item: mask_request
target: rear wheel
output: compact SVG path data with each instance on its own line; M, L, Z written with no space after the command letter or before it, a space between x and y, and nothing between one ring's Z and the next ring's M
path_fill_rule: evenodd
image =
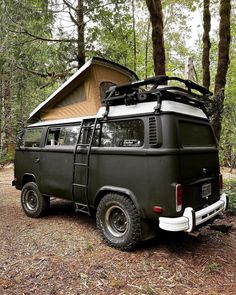
M109 245L116 248L123 250L130 250L137 246L141 239L141 222L139 214L136 208L131 200L126 196L110 193L105 196L100 202L97 209L96 219L98 228L105 242Z
M40 192L37 185L33 182L28 182L30 183L25 184L22 190L21 195L21 204L24 211L27 216L34 218L38 218L44 216L48 210L50 205L50 201L49 197L43 196Z

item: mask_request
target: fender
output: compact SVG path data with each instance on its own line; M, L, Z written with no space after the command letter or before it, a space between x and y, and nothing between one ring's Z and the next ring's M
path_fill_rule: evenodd
M128 189L120 187L110 186L102 186L97 192L95 196L95 204L96 204L100 201L100 197L102 194L103 196L105 192L112 192L124 194L130 197L130 198L133 202L139 213L141 218L145 218L143 210L141 209L139 204L136 198L136 197L132 191Z
M35 175L31 173L25 173L22 178L21 183L22 187L28 182L29 182L33 179L36 184L37 184L37 181ZM27 182L23 181L26 179L27 180L28 178L29 181L25 181Z

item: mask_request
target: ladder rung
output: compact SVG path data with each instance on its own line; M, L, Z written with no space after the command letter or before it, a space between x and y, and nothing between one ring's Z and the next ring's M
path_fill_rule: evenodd
M85 207L87 208L80 208L82 209L78 208L75 208L75 212L85 213L89 215L90 215L90 213L89 208Z
M88 205L83 204L79 203L75 203L75 211L78 212L86 213L90 215L90 213Z
M76 208L81 207L88 207L87 204L80 203L76 202L75 205Z
M91 144L85 143L78 143L80 144L76 144L76 146L89 146Z
M82 184L73 183L72 185L75 186L83 188L87 188L89 186Z
M88 164L84 163L74 163L75 166L87 166L89 168Z

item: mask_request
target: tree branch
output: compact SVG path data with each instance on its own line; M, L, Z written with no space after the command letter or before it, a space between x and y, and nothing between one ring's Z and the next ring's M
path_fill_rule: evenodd
M64 72L57 73L53 72L47 72L46 70L46 73L42 73L35 71L25 68L19 67L21 66L16 65L16 69L17 68L24 71L28 72L35 75L39 76L43 78L47 78L47 77L63 79L66 78L67 74L71 69L71 68L67 70Z
M16 31L11 29L7 29L7 31L11 32L11 33L24 34L29 36L35 39L43 41L52 42L62 42L71 43L75 43L78 41L75 39L55 39L47 38L35 35L25 30L23 31Z

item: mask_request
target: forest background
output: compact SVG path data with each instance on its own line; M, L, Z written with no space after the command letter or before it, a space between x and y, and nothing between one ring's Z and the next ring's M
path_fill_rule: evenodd
M211 90L214 94L212 102L214 112L212 118L214 124L216 113L220 126L216 132L219 141L221 165L234 169L236 165L236 20L235 12L236 6L235 1L223 0L115 0L2 0L0 6L0 165L13 160L16 134L26 126L29 114L36 106L44 100L92 56L98 56L118 63L127 67L136 72L140 79L153 76L157 74L165 74L184 78L186 59L192 57L196 74L195 81ZM215 89L220 78L223 83L219 88L224 90L220 93ZM199 18L199 25L194 29L193 24L197 14ZM220 59L226 64L221 66ZM218 77L224 73L226 77Z

